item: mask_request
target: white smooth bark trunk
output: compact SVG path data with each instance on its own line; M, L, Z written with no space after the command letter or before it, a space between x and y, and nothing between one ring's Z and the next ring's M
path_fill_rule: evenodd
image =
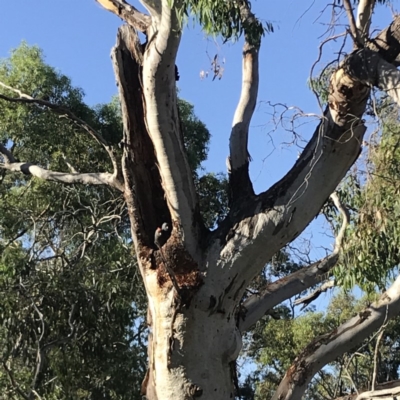
M196 307L195 297L188 306L182 306L173 289L168 292L160 291L156 276L146 276L146 289L152 295L149 301L149 309L151 324L151 339L149 345L149 378L147 396L150 400L158 399L167 400L188 400L200 396L202 400L225 400L234 398L234 388L231 370L231 362L236 359L241 348L241 337L237 328L235 318L224 313L216 313L212 315ZM156 298L154 291L159 294Z

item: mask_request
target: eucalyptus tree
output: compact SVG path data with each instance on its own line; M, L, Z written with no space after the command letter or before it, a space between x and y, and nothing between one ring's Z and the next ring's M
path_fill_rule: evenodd
M28 397L36 393L43 399L141 399L140 387L146 368L146 340L147 328L145 319L146 301L131 244L129 222L122 194L105 186L63 185L14 172L0 175L0 292L2 296L0 318L0 386L5 399L16 395ZM107 168L108 160L97 146L66 120L39 108L31 109L20 103L10 104L0 102L0 141L10 141L15 156L67 172L76 168L85 172L97 165ZM7 83L18 82L19 89L67 106L71 111L88 121L108 140L115 144L122 140L122 123L118 98L114 97L110 103L90 107L84 103L82 90L73 86L70 79L45 63L42 51L23 42L8 58L0 61L0 80ZM211 227L226 213L226 179L223 175L207 174L199 168L207 155L210 132L194 113L194 106L179 98L179 110L184 130L184 142L201 204L207 203L207 208L201 207L205 224Z
M18 161L6 145L0 147L4 169L66 184L106 185L122 193L127 207L138 264L148 299L148 369L142 386L148 399L226 399L234 397L235 361L241 349L241 335L272 307L313 285L336 263L348 217L337 196L332 196L343 216L343 227L338 235L334 252L326 258L270 284L262 291L241 301L246 289L268 260L284 246L298 236L316 215L359 155L366 127L362 119L372 86L382 89L399 104L399 34L400 18L396 17L392 24L374 38L370 38L369 29L375 0L359 1L356 17L348 0L342 3L349 17L349 31L354 41L354 50L343 59L331 76L327 105L313 136L289 172L268 190L256 195L249 174L249 157L247 146L250 122L257 102L259 74L258 55L265 28L252 12L248 0L179 0L141 0L145 13L123 0L97 0L102 6L124 20L126 24L119 29L112 57L119 93L123 124L122 155L115 146L87 122L68 110L66 106L18 89L18 82L3 84L2 100L45 107L67 118L87 132L109 157L110 167L106 171L74 172L67 173L51 170L27 160ZM193 14L208 32L221 34L225 39L244 35L242 90L233 119L227 160L229 177L229 212L213 231L207 228L201 215L195 184L184 145L182 127L177 105L175 59L179 48L185 15ZM317 338L300 353L289 368L271 399L300 399L314 375L320 368L368 336L387 319L398 313L400 304L400 281L399 277L378 301L333 331ZM170 227L162 242L154 240L155 231L165 223Z

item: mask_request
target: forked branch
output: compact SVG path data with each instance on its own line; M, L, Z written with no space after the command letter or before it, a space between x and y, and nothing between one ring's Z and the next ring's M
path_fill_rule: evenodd
M335 280L328 280L325 282L316 289L307 295L300 298L294 301L293 304L295 306L302 305L301 311L302 310L315 300L323 293L327 291L327 290L335 287Z
M381 57L388 63L396 62L400 53L398 30L400 26L400 18L397 17L390 27L377 36L374 49L366 48L352 52L332 76L327 107L313 136L291 170L278 182L265 192L255 196L249 196L241 202L240 209L231 212L225 224L220 226L213 235L221 241L211 243L209 253L218 252L224 260L224 270L210 271L210 277L222 287L236 277L230 290L234 293L243 293L243 289L259 272L266 261L271 259L276 252L297 237L319 212L329 196L335 189L359 155L366 127L362 118L366 108L371 86L380 84L380 67L384 64ZM382 81L382 88L398 91L396 85L389 87L389 82ZM293 290L289 297L299 292L299 282L292 282ZM275 285L284 284L278 281ZM388 44L388 40L396 45ZM248 311L247 318L251 315Z
M343 220L341 227L335 240L335 244L333 252L324 258L306 267L268 285L261 294L251 296L242 304L245 311L243 319L239 323L239 327L242 332L247 330L261 318L269 310L275 306L288 299L319 283L322 277L327 275L337 263L343 240L349 221L349 214L347 209L341 202L337 194L333 192L330 197L342 216Z

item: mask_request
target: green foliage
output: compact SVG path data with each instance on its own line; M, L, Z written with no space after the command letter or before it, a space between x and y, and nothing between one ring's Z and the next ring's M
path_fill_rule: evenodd
M243 21L241 10L241 5L245 3L251 10L251 5L249 1L245 0L183 0L179 2L170 1L175 6L179 17L182 22L191 14L200 24L205 32L212 35L221 35L225 40L236 39L245 34L250 43L258 46L265 32L273 32L273 28L272 24L268 22L263 25L260 21L255 18L247 19Z
M19 384L26 389L31 385L37 363L36 352L41 349L44 362L37 380L37 389L45 399L53 397L59 399L140 398L138 391L145 368L146 353L144 331L145 296L137 274L137 268L126 238L127 219L121 200L108 190L59 186L55 184L32 179L27 188L8 188L9 175L0 187L0 218L2 250L0 260L0 289L6 301L2 301L2 312L0 320L5 331L2 340L3 356L10 360L10 367L18 378ZM7 390L12 391L8 377L3 373ZM18 350L11 358L12 350L20 336Z
M73 166L78 166L81 172L90 172L94 170L103 171L111 167L109 160L104 153L102 147L73 125L65 118L50 112L42 107L35 106L31 107L18 103L10 103L2 101L0 105L0 118L2 122L0 129L0 140L10 140L14 143L13 152L17 158L37 163L48 168L68 172L68 167L62 158L65 154ZM118 143L121 138L121 124L114 120L106 120L115 106L115 101L107 106L99 106L93 109L84 104L83 99L84 94L82 90L72 87L70 79L59 73L53 68L44 63L42 52L36 47L30 47L24 43L12 52L10 58L1 62L0 67L0 80L32 96L44 99L67 107L78 116L97 128L108 138L113 138L112 143ZM15 95L10 91L4 91L10 96Z
M208 150L208 144L211 137L210 133L204 123L198 119L194 112L194 106L185 100L179 99L178 100L179 115L182 122L185 147L187 152L189 164L194 174L200 167L202 162L206 161Z
M228 213L228 181L224 174L217 174L209 173L199 177L201 178L195 177L195 184L199 199L201 213L206 227L211 229L217 225Z
M334 67L327 67L329 68L324 68L318 77L308 80L308 84L311 89L318 97L322 105L326 105L328 102L329 89L330 81L331 76L334 71Z
M392 275L392 270L400 264L400 187L399 183L400 173L400 127L397 112L390 108L386 112L379 145L371 143L369 147L369 156L368 173L364 181L359 177L350 176L347 180L341 191L343 199L352 211L352 223L348 230L344 245L342 261L335 271L337 277L340 284L350 288L356 283L366 290L373 291L376 285L381 289L385 288Z

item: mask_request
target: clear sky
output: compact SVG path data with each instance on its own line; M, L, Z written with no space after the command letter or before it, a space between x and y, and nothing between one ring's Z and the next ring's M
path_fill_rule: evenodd
M320 44L327 36L331 13L327 0L252 0L253 9L260 18L274 23L275 32L266 36L261 48L259 105L253 120L249 149L252 156L251 173L257 191L262 191L284 175L293 164L300 149L294 145L290 146L282 144L294 138L281 127L270 133L273 128L271 108L267 107L267 102L296 106L306 113L321 114L317 101L307 85L311 67L318 57ZM110 59L110 51L115 42L116 32L121 22L116 16L104 10L93 0L14 0L3 2L0 19L0 57L7 57L10 49L18 46L22 40L40 46L45 53L47 62L69 76L75 85L82 87L86 94L86 101L91 105L108 101L117 92ZM209 160L206 165L207 170L217 172L224 171L231 123L241 84L241 43L221 45L206 36L190 22L184 33L177 63L181 77L179 84L181 97L193 103L197 114L207 125L212 134ZM211 68L210 62L216 53L225 61L222 80L200 79L200 72ZM371 29L381 29L391 22L391 10L379 5ZM306 139L310 137L317 122L315 118L304 118L296 129L297 133ZM342 39L338 39L337 43L329 42L324 47L322 61L331 61L335 58ZM336 28L335 34L344 32L345 24ZM326 65L322 62L316 66L316 73ZM137 5L138 0L131 0L132 5Z

